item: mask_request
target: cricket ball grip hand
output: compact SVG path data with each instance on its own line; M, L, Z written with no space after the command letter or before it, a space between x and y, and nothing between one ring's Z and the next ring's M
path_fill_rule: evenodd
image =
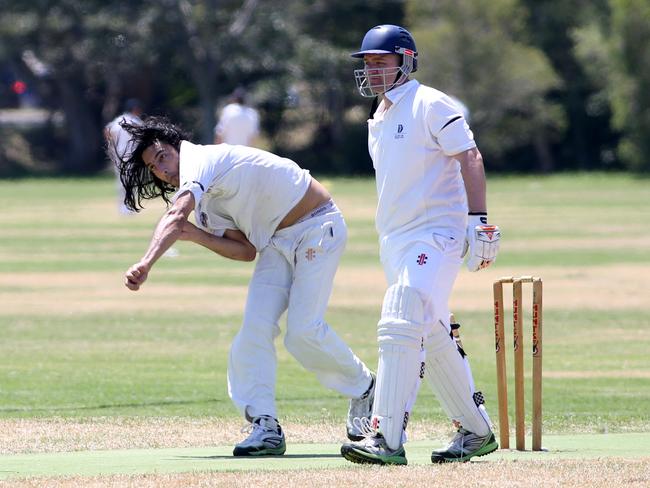
M140 286L148 279L149 266L141 262L135 264L128 269L124 276L124 283L126 287L133 291L139 290Z
M468 217L468 225L466 235L465 244L462 257L467 257L466 266L470 272L475 272L487 267L496 260L499 248L500 236L499 226L487 224L487 213L470 213Z

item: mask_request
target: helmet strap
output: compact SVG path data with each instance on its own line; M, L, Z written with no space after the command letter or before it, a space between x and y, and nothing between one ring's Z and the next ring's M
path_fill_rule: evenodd
M404 54L401 54L401 65L399 71L395 74L395 78L391 86L387 91L389 91L399 86L407 81L409 76L412 71L413 65L413 58L411 57L406 58Z
M371 119L375 118L374 117L374 114L378 106L379 102L379 97L377 96L375 96L371 105L371 106L368 118Z

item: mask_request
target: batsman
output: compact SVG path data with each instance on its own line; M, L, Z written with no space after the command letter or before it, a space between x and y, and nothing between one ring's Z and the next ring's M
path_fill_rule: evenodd
M464 461L493 452L498 448L480 392L476 392L470 370L450 333L448 300L464 257L469 271L478 271L493 263L499 250L500 228L487 222L486 183L483 161L461 107L445 93L421 84L410 76L418 67L418 52L412 35L404 28L394 25L379 25L366 33L359 50L351 56L363 59L364 67L354 72L358 89L362 96L374 99L368 123L368 147L375 171L378 200L375 225L379 235L380 256L388 284L377 329L379 356L374 403L370 419L359 418L356 422L366 438L342 445L341 454L351 462L375 464L407 464L404 446L406 439L405 430L422 378L426 378L445 412L458 428L448 447L433 451L431 459L434 463Z

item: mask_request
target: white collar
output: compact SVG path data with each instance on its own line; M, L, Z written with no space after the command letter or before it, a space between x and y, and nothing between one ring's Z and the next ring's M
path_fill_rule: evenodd
M413 90L416 90L420 83L414 79L406 82L388 91L384 95L392 104L396 104L408 93Z

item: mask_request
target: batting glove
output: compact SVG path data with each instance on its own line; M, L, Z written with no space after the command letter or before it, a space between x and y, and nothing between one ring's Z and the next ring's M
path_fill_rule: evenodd
M462 257L467 255L466 266L470 272L474 272L487 267L495 261L499 249L500 233L498 226L487 224L487 213L470 213L469 216L465 244Z

